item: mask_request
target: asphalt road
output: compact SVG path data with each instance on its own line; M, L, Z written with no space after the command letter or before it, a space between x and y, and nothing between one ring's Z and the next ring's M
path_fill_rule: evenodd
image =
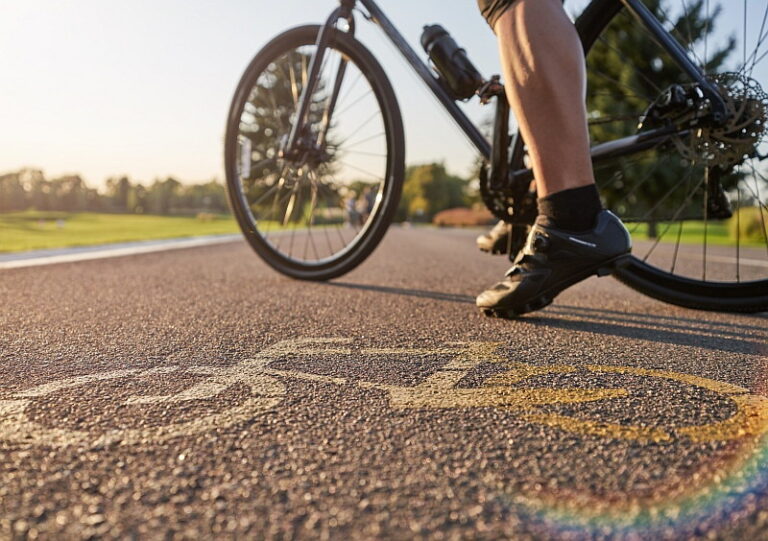
M549 309L512 321L485 318L474 309L473 295L502 276L508 262L475 251L472 231L393 230L366 264L332 283L300 283L273 273L242 243L0 272L0 538L421 538L444 539L475 538L768 538L768 317L705 313L665 305L634 293L611 278L591 279L563 293Z

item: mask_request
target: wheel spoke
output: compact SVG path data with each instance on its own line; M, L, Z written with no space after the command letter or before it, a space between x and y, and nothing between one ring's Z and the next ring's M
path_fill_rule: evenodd
M736 279L737 283L740 282L740 246L741 226L740 222L741 214L741 190L737 185L737 196L736 219Z
M380 137L385 135L384 131L379 133L368 136L363 139L357 141L353 143L346 144L345 147L348 150L354 147L369 141L375 138ZM342 144L344 143L343 141Z
M709 0L705 0L706 8L706 14L704 34L704 62L702 67L705 74L709 73L708 72L708 64L709 60L708 55L708 39L710 31L709 27L710 17L710 4Z
M384 181L383 177L371 172L364 169L340 160L338 163L345 166L367 175L379 181Z
M607 39L601 36L599 39L604 45L616 53L626 64L631 66L632 62L628 59L626 55L613 45L609 43ZM658 92L662 91L652 80L639 69L635 69L634 72L642 78L649 86L649 87Z
M704 228L702 258L702 281L706 281L707 255L708 218L709 216L709 188L711 168L707 167L704 172L704 177L705 185L703 201Z
M312 173L313 179L313 197L317 198L318 195L322 186L321 182L318 178L315 172ZM323 230L326 241L328 248L328 256L332 255L334 252L328 231L329 227L327 226L320 228ZM329 220L331 219L330 207L328 205L328 200L326 197L325 201L326 205L326 214Z
M685 199L673 216L668 222L662 234L657 236L650 250L646 254L643 259L644 262L647 261L651 254L674 222L678 219L683 209L686 208L697 191L704 181L703 177L694 189L690 191ZM690 179L690 174L685 182L688 183Z
M593 73L602 77L606 80L612 82L618 88L623 88L629 91L629 96L639 98L644 100L649 103L653 101L652 97L648 95L637 94L635 89L603 72L598 70L594 70Z
M703 64L696 54L694 50L694 42L693 35L690 23L691 14L689 12L686 0L682 0L682 2L684 13L684 18L685 24L687 31L687 41L686 41L689 52L693 55L699 65L703 65Z
M343 95L339 100L339 105L343 105L348 97L349 97L352 91L356 86L357 82L360 80L363 75L363 72L358 72L357 76L353 80L353 82L349 84Z
M591 26L587 17L581 19L580 34L594 38L586 55L588 127L592 143L609 143L639 134L639 130L674 129L677 133L652 149L594 163L595 180L603 203L625 222L634 235L648 233L648 239L638 239L634 247L635 263L627 268L625 276L641 290L678 302L695 297L702 307L753 309L757 298L766 306L765 288L768 283L768 267L764 264L768 255L768 169L761 166L768 163L768 112L763 95L768 88L768 2L683 0L674 5L663 0L645 5L722 93L729 114L724 124L714 123L695 83L642 23L638 24L629 9L622 9L607 21ZM673 85L679 85L685 93L685 100L676 99ZM652 276L660 276L658 281L645 281Z
M289 62L289 75L291 86L291 92L293 99L295 109L298 107L298 104L300 93L298 86L298 83L296 79L295 68L293 62Z
M360 102L367 97L373 93L372 89L366 92L366 93L362 95L357 98L352 102L336 113L337 117L342 115Z
M346 149L345 151L346 153L355 154L374 157L386 157L386 154L379 153L375 153L362 151L358 151Z
M748 75L751 77L754 67L757 62L757 54L765 39L768 38L768 32L766 29L766 22L768 19L768 3L766 3L766 8L764 11L756 45L750 56L739 71L740 72L747 71ZM748 70L746 67L747 62L751 62ZM746 28L745 33L746 35Z
M348 135L346 137L338 146L344 145L346 141L352 138L371 122L375 118L378 116L378 112L374 112L361 123Z
M768 254L768 230L766 227L766 222L763 210L767 208L760 195L760 189L758 179L758 175L764 180L766 179L757 172L753 164L750 163L753 173L752 177L755 185L755 189L753 192L747 182L747 185L755 198L758 206L757 206L761 224L760 228L765 242L766 250L766 254Z

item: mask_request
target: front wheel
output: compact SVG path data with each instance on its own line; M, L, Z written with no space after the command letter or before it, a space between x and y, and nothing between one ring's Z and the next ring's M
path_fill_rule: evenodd
M379 63L361 43L342 31L331 29L324 59L312 91L306 123L298 138L297 149L289 154L282 149L295 120L297 105L308 82L309 70L320 25L294 27L273 39L256 55L244 73L231 104L225 138L225 167L230 203L240 227L253 249L273 268L296 279L325 280L345 274L364 261L382 239L398 205L404 176L404 138L402 122L395 94Z

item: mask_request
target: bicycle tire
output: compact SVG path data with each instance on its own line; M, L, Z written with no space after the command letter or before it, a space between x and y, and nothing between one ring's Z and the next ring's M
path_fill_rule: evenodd
M361 264L379 244L391 222L398 205L402 189L405 158L403 126L399 106L393 89L382 68L371 52L352 36L338 29L329 29L328 47L336 50L357 67L367 81L379 106L386 139L386 171L380 197L363 230L337 253L318 261L302 261L288 256L272 245L260 230L246 199L238 170L238 138L241 116L252 89L271 62L276 62L281 55L300 48L314 45L321 26L307 25L290 29L275 37L257 53L246 69L238 85L229 110L226 129L224 158L230 206L245 237L254 251L275 270L290 277L303 280L324 281L343 275Z
M742 282L722 282L697 280L667 272L634 256L627 265L615 271L614 276L628 286L650 297L669 303L689 308L716 311L754 313L768 310L768 279L755 280ZM576 25L586 57L600 36L625 7L619 0L593 0L576 20ZM587 69L589 74L590 65L587 60Z

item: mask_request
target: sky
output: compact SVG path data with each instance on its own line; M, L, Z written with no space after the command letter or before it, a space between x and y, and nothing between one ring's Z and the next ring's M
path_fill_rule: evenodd
M188 183L223 177L222 149L226 113L237 82L250 59L268 40L289 27L323 21L338 4L333 0L133 0L126 2L95 0L0 0L0 173L31 166L42 169L49 178L79 172L90 186L100 186L110 176L126 175L144 183L170 175ZM358 17L357 36L379 58L395 88L404 118L408 164L443 161L453 174L467 174L477 153L376 26ZM378 3L421 57L426 58L419 44L422 26L437 23L447 28L485 77L500 71L495 37L478 11L475 0L382 0ZM476 123L493 116L493 106L480 106L475 98L463 108ZM587 0L567 0L568 13L581 11Z
M271 38L288 27L324 20L337 3L330 0L284 0L277 2L258 0L133 0L126 2L95 0L0 0L0 173L27 167L41 168L49 178L79 172L90 186L100 186L108 176L127 175L144 183L170 175L188 183L223 177L222 148L226 113L237 82L252 56ZM476 153L377 28L358 17L358 37L373 51L383 65L396 90L406 125L407 164L442 160L453 173L466 174ZM495 38L478 11L475 1L406 0L381 0L381 7L421 56L425 56L418 43L423 24L442 23L467 51L485 76L499 71ZM492 114L492 108L472 104L466 110L476 121Z

